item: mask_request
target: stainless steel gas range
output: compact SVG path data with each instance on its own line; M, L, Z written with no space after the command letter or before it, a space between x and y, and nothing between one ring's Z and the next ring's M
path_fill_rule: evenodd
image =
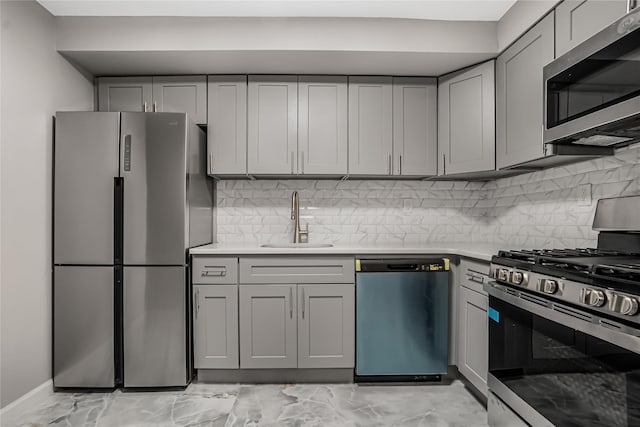
M593 228L600 231L597 248L580 249L501 251L491 259L491 281L484 286L489 295L489 423L492 427L521 425L594 426L640 426L640 196L599 200Z

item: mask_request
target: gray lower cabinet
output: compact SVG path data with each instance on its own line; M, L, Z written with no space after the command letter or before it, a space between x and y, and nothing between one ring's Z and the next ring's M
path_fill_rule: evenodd
M143 77L103 77L98 79L98 111L155 112L186 112L190 119L197 124L207 124L207 97L206 76L165 76Z
M392 77L368 77L354 76L349 78L349 175L392 175L393 128L392 97Z
M571 49L612 23L622 16L627 12L627 0L565 0L555 8L555 37L556 57L563 55Z
M257 285L239 285L240 353L240 368L350 368L354 367L355 345L355 286L351 284L255 284Z
M507 49L497 58L496 67L496 160L498 169L507 168L531 160L544 157L543 130L543 98L544 94L543 75L543 67L554 59L554 13L551 12Z
M238 318L238 285L194 285L194 368L199 369L239 369L239 348L238 339L239 335Z
M298 149L297 174L310 175L347 175L347 160L348 153L347 98L347 76L298 76Z
M297 124L298 112L297 76L248 76L247 152L248 156L248 174L257 174L294 175L298 169L297 158L298 144L297 139L298 133Z
M487 317L488 297L476 291L461 285L459 291L458 322L458 370L481 392L486 396L487 392L488 346L488 321Z
M439 175L444 175L495 170L495 62L492 60L465 70L440 78L438 85L438 150L440 157Z
M210 75L208 79L208 129L207 133L208 159L208 175L246 175L247 171L247 75Z
M350 368L354 366L355 341L355 286L351 284L306 284L298 286L298 368Z
M296 285L290 284L261 284L257 285L240 285L239 290L240 358L240 368L297 368L297 313L296 300L297 292Z
M403 176L426 176L437 175L437 84L435 78L397 78L393 77L393 174Z

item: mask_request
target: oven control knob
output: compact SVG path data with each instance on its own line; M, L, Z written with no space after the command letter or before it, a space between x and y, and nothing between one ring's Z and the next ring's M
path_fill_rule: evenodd
M626 296L622 296L618 310L620 314L632 316L636 314L639 308L638 304L638 300L634 298Z
M541 284L541 291L548 294L554 294L556 293L558 289L558 285L557 281L554 280L542 279Z
M496 279L500 281L509 281L510 276L509 271L510 270L504 269L496 269Z
M512 283L518 285L520 285L523 281L523 273L516 271L515 270L512 274Z
M604 305L606 301L605 295L603 291L593 289L583 288L580 295L580 301L585 304L589 306L596 307L600 307Z

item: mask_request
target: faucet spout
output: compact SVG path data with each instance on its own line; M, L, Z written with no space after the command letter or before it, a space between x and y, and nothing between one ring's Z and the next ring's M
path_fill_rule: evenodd
M301 230L300 227L299 202L299 196L297 191L293 191L292 196L291 219L295 221L294 224L294 230L293 243L303 243L301 238L304 234L308 241L308 225L306 230Z

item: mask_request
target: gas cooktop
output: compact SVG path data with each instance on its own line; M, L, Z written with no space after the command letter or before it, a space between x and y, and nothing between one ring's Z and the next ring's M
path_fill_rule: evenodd
M618 281L622 286L631 285L640 286L640 253L636 253L621 251L605 250L593 248L577 248L575 249L555 249L500 251L492 259L492 263L514 267L533 272L579 281L586 283L591 283L595 280L600 281L604 280L612 287Z

